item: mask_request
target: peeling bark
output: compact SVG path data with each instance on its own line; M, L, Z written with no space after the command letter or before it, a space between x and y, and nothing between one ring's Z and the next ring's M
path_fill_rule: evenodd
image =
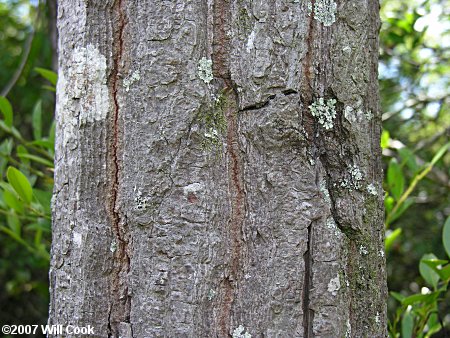
M381 120L377 94L378 1L338 1L332 13L315 13L319 0L299 1L202 0L150 1L113 0L105 1L60 0L58 4L59 51L59 80L57 92L57 134L53 215L50 324L93 325L97 337L270 337L386 337L386 291L383 228L382 178L379 142ZM329 114L327 129L310 107L325 105L320 114ZM375 187L378 196L367 190L367 186Z

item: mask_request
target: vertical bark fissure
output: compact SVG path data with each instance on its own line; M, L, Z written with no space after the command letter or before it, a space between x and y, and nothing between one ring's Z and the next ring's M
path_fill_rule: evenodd
M317 148L316 143L317 132L316 130L317 126L307 107L312 100L314 95L314 88L311 76L311 70L313 55L314 18L314 12L315 0L311 0L311 12L309 15L309 21L308 34L306 38L307 50L302 64L303 74L301 93L303 102L303 125L309 136L314 156L316 157ZM304 276L302 301L303 311L303 317L304 337L306 338L313 337L313 321L314 313L310 308L310 297L312 286L312 269L313 261L312 259L313 223L312 221L308 227L307 242L306 244L307 248L303 256L305 269Z
M309 19L308 34L306 38L307 50L304 59L302 63L303 75L303 81L301 81L303 89L302 91L303 99L307 102L312 101L313 95L313 86L311 82L311 73L312 55L312 51L313 53L312 47L314 31L314 12L315 0L311 0L311 12L309 15Z
M116 0L113 6L113 13L114 21L118 26L113 28L113 40L112 44L113 52L113 63L109 80L111 93L113 100L113 121L112 130L113 136L111 150L112 174L110 212L112 223L112 229L116 248L114 253L111 286L112 297L110 305L108 320L108 326L109 336L117 336L119 322L130 322L130 308L127 285L125 279L130 267L130 258L128 254L128 240L125 238L127 230L125 225L126 221L121 215L119 211L118 196L120 173L120 161L118 153L120 145L119 128L120 108L118 94L120 70L124 49L124 32L126 21L123 6L124 0Z
M313 337L312 325L313 321L314 313L310 308L310 292L312 285L312 270L311 272L312 264L312 241L313 223L312 221L308 227L307 244L307 249L303 256L305 268L304 276L303 289L303 317L304 337L306 338Z
M232 311L236 290L236 285L241 267L242 251L243 246L242 231L245 215L245 198L242 160L239 155L238 98L236 88L232 80L229 66L230 52L230 38L226 33L231 25L231 0L218 0L213 2L213 34L212 49L213 73L215 78L221 81L222 90L226 98L226 107L223 112L227 123L226 139L227 149L226 163L227 167L231 214L227 223L228 229L226 230L229 240L229 245L231 249L231 256L228 263L228 270L222 282L218 323L218 328L222 337L226 337L230 335Z

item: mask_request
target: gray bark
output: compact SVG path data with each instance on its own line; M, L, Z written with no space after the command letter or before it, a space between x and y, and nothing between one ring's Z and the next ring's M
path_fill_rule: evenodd
M386 337L386 294L382 189L379 139L381 121L378 103L377 70L379 7L377 0L338 0L335 9L331 0L176 0L172 1L90 0L60 0L58 4L59 53L59 79L57 91L57 135L53 216L50 324L93 325L97 337ZM208 68L212 64L212 80Z

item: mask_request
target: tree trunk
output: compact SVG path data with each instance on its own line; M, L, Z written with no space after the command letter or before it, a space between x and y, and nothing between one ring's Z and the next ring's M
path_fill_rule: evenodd
M384 245L382 173L379 144L381 119L378 105L377 64L379 17L378 0L202 0L146 1L119 0L60 0L58 6L59 49L59 79L57 91L57 133L52 251L50 324L93 325L97 337L386 337L386 291Z

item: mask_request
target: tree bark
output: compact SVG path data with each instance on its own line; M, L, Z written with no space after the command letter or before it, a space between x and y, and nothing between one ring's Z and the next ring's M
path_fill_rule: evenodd
M384 245L382 173L379 142L381 120L378 103L377 70L379 7L377 0L253 0L100 1L60 0L58 4L59 53L59 78L57 92L57 134L53 215L50 324L93 325L97 337L386 337L386 289Z

